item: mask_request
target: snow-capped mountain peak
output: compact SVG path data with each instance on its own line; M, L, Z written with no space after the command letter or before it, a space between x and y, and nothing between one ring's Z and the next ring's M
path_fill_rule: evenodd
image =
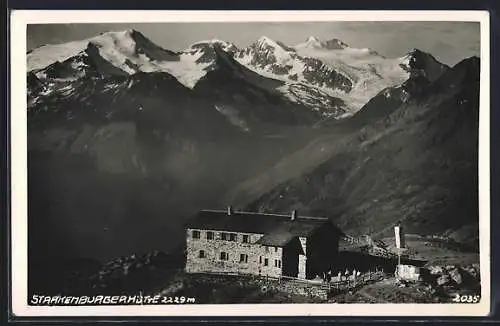
M257 41L251 44L237 53L236 58L239 62L247 66L263 68L270 65L290 65L292 60L297 56L294 50L285 46L282 42L275 41L265 36L261 36Z
M266 36L262 36L255 42L253 43L248 47L261 50L269 50L289 52L295 52L294 48L289 47L280 41L274 40Z
M339 39L333 38L333 39L321 42L321 46L326 49L331 49L329 50L336 49L343 49L348 48L348 45Z
M119 39L132 39L135 37L133 36L141 33L133 29L127 29L125 30L117 31L113 31L105 32L98 35L103 36L107 36Z
M237 48L235 44L223 40L217 39L210 39L212 40L207 40L199 41L190 45L188 49L184 50L184 52L186 51L190 51L191 49L202 50L206 49L207 47L211 47L218 46L224 51L229 52L233 52L237 50Z
M320 42L320 41L317 37L313 36L309 36L306 40L306 42Z
M435 60L436 60L432 55L424 51L417 48L412 48L411 50L406 53L403 57L404 58L415 61L416 60L420 60L424 58L429 58Z
M321 46L321 42L318 38L313 36L309 36L305 41L303 44L303 46L314 48L322 47Z
M334 38L330 40L323 41L318 38L314 36L310 36L302 43L297 44L294 48L299 49L309 48L310 49L317 49L334 50L338 50L348 48L348 45L342 41L338 39Z
M62 62L81 53L91 44L99 49L100 55L107 61L131 74L133 69L124 65L125 61L131 57L137 57L142 54L151 56L154 60L163 50L163 54L173 56L172 52L162 49L156 45L139 32L132 29L127 29L129 30L105 32L87 39L60 44L50 44L42 46L33 50L28 53L27 58L28 71L32 71L42 69L56 62Z
M338 91L345 93L350 91L352 84L348 77L338 72L333 68L314 58L299 55L295 49L284 44L278 41L273 40L266 36L262 36L254 43L236 53L235 58L238 62L246 66L252 70L264 76L284 81L290 83L304 83L316 87L323 88L325 92Z
M273 40L270 38L266 36L262 36L257 40L256 44L258 45L262 45L277 46L277 43Z
M74 79L82 75L81 70L89 66L89 62L99 72L107 75L126 74L134 74L138 72L165 72L171 74L187 87L192 88L200 78L205 75L210 62L198 62L204 53L200 51L181 53L176 53L159 47L141 33L132 29L121 31L106 32L90 38L78 41L55 45L46 45L32 50L27 56L28 71L35 71L39 77L47 77L46 70L51 69L56 65L59 71L63 70L66 78ZM70 77L72 70L75 77Z
M264 77L281 81L283 85L275 89L294 100L308 92L314 100L328 97L341 99L345 108L353 113L359 109L371 98L383 89L401 84L411 76L420 75L432 81L448 68L437 61L433 56L418 49L413 49L400 58L388 59L367 48L353 48L336 38L324 41L314 36L308 37L303 43L290 47L266 36L262 36L245 48L239 49L235 44L216 38L195 42L181 52L174 52L161 48L136 29L106 32L87 39L54 45L44 45L27 53L28 72L33 72L40 82L49 85L54 82L75 80L85 77L98 78L103 76L128 75L139 73L167 73L175 77L180 83L189 88L193 88L209 71L224 69L231 71L243 71L242 66Z
M401 65L400 63L401 68L408 72L410 74L414 76L419 75L423 76L430 80L434 80L450 67L439 62L435 57L428 53L416 48L414 48L400 58Z
M216 44L225 45L229 45L232 43L223 40L214 38L215 39L196 41L198 42L192 43L190 47L195 47L204 44Z

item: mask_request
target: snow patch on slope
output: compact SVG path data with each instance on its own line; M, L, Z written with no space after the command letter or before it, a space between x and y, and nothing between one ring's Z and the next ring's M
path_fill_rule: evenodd
M216 44L220 46L223 51L230 52L237 49L237 47L232 43L223 40L217 39L212 39L210 40L205 40L199 41L190 45L188 49L193 49L202 48L203 46Z
M318 88L300 83L286 83L276 89L286 97L286 98L295 103L298 103L306 106L312 110L318 112L323 118L333 118L337 119L341 116L348 112L345 107L342 100L330 96L325 92Z
M157 65L160 69L169 73L178 79L178 81L187 87L192 89L201 78L206 75L206 69L212 64L208 63L197 63L197 60L202 56L201 52L192 54L190 53L183 53L179 55L180 61L162 62Z
M220 104L214 106L216 110L222 114L227 118L229 122L241 129L241 130L245 132L249 132L251 130L250 129L244 119L242 119L239 115L239 111L230 106Z

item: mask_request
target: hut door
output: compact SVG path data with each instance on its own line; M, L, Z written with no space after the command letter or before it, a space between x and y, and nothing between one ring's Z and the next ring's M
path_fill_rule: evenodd
M282 269L282 275L292 277L298 277L299 255L296 249L291 246L287 246L283 249L283 253L282 262L283 262Z

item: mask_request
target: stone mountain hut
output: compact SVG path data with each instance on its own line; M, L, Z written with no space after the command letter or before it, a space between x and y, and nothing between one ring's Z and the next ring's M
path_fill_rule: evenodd
M186 235L186 263L185 270L189 273L235 273L274 277L285 276L307 279L311 279L332 269L338 256L338 246L339 240L344 234L326 218L314 217L301 217L294 210L291 215L282 215L235 211L229 206L227 211L202 210L192 219L188 221Z

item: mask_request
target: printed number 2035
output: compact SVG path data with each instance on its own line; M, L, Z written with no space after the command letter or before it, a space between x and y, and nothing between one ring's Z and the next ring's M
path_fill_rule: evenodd
M452 302L459 303L478 303L480 300L480 295L463 295L455 294L453 298L452 297Z

